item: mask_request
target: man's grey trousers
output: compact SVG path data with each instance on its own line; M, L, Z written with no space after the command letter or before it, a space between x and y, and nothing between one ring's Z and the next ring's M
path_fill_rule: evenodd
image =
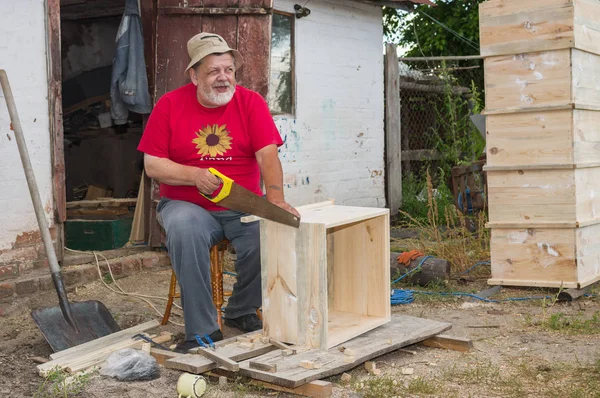
M157 210L159 221L166 231L167 240L166 245L179 284L185 324L185 340L194 340L194 335L210 334L219 329L217 322L217 313L212 300L210 265L210 248L225 238L231 242L236 252L237 258L235 265L237 280L225 311L225 318L235 318L248 314L253 314L261 306L260 237L258 222L241 223L240 218L248 214L230 210L215 212L209 212L200 206L185 201L171 200L163 198L158 205Z

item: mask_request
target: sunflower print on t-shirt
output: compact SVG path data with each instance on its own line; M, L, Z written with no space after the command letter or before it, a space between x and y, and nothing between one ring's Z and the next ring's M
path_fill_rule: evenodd
M220 126L215 124L207 126L197 132L196 131L197 138L192 139L192 143L196 145L197 153L203 157L208 156L212 157L221 156L228 150L231 149L232 138L230 137L225 125Z

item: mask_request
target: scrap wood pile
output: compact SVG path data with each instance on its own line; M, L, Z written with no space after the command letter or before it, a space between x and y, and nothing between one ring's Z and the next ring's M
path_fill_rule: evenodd
M331 396L333 385L320 379L340 374L369 362L382 355L419 342L430 346L442 338L441 333L452 326L446 323L405 316L394 316L389 323L328 350L314 349L304 346L288 345L264 336L261 332L254 332L216 342L213 348L196 348L186 355L152 346L144 340L136 337L159 326L157 321L152 321L52 354L48 362L38 365L39 374L45 377L54 370L59 369L72 374L79 372L100 369L102 375L108 358L113 354L128 348L144 349L153 357L158 365L184 372L180 378L188 374L206 374L220 376L221 382L226 378L248 377L250 384L261 385L270 389L308 396ZM149 335L153 341L165 344L172 339L170 334Z

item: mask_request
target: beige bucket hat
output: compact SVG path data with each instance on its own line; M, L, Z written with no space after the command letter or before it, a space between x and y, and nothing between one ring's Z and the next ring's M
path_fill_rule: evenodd
M219 35L212 33L202 32L192 37L187 43L187 49L191 60L184 73L187 75L188 70L202 59L208 55L216 53L223 53L232 52L234 56L235 60L234 62L236 70L240 68L243 63L243 59L241 55L237 50L230 48L225 40Z

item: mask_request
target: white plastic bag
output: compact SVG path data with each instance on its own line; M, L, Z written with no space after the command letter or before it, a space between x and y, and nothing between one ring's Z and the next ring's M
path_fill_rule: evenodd
M126 348L115 352L110 355L101 369L100 374L105 376L114 377L121 381L127 381L150 380L160 377L160 369L155 358L151 356L146 352L130 348Z

